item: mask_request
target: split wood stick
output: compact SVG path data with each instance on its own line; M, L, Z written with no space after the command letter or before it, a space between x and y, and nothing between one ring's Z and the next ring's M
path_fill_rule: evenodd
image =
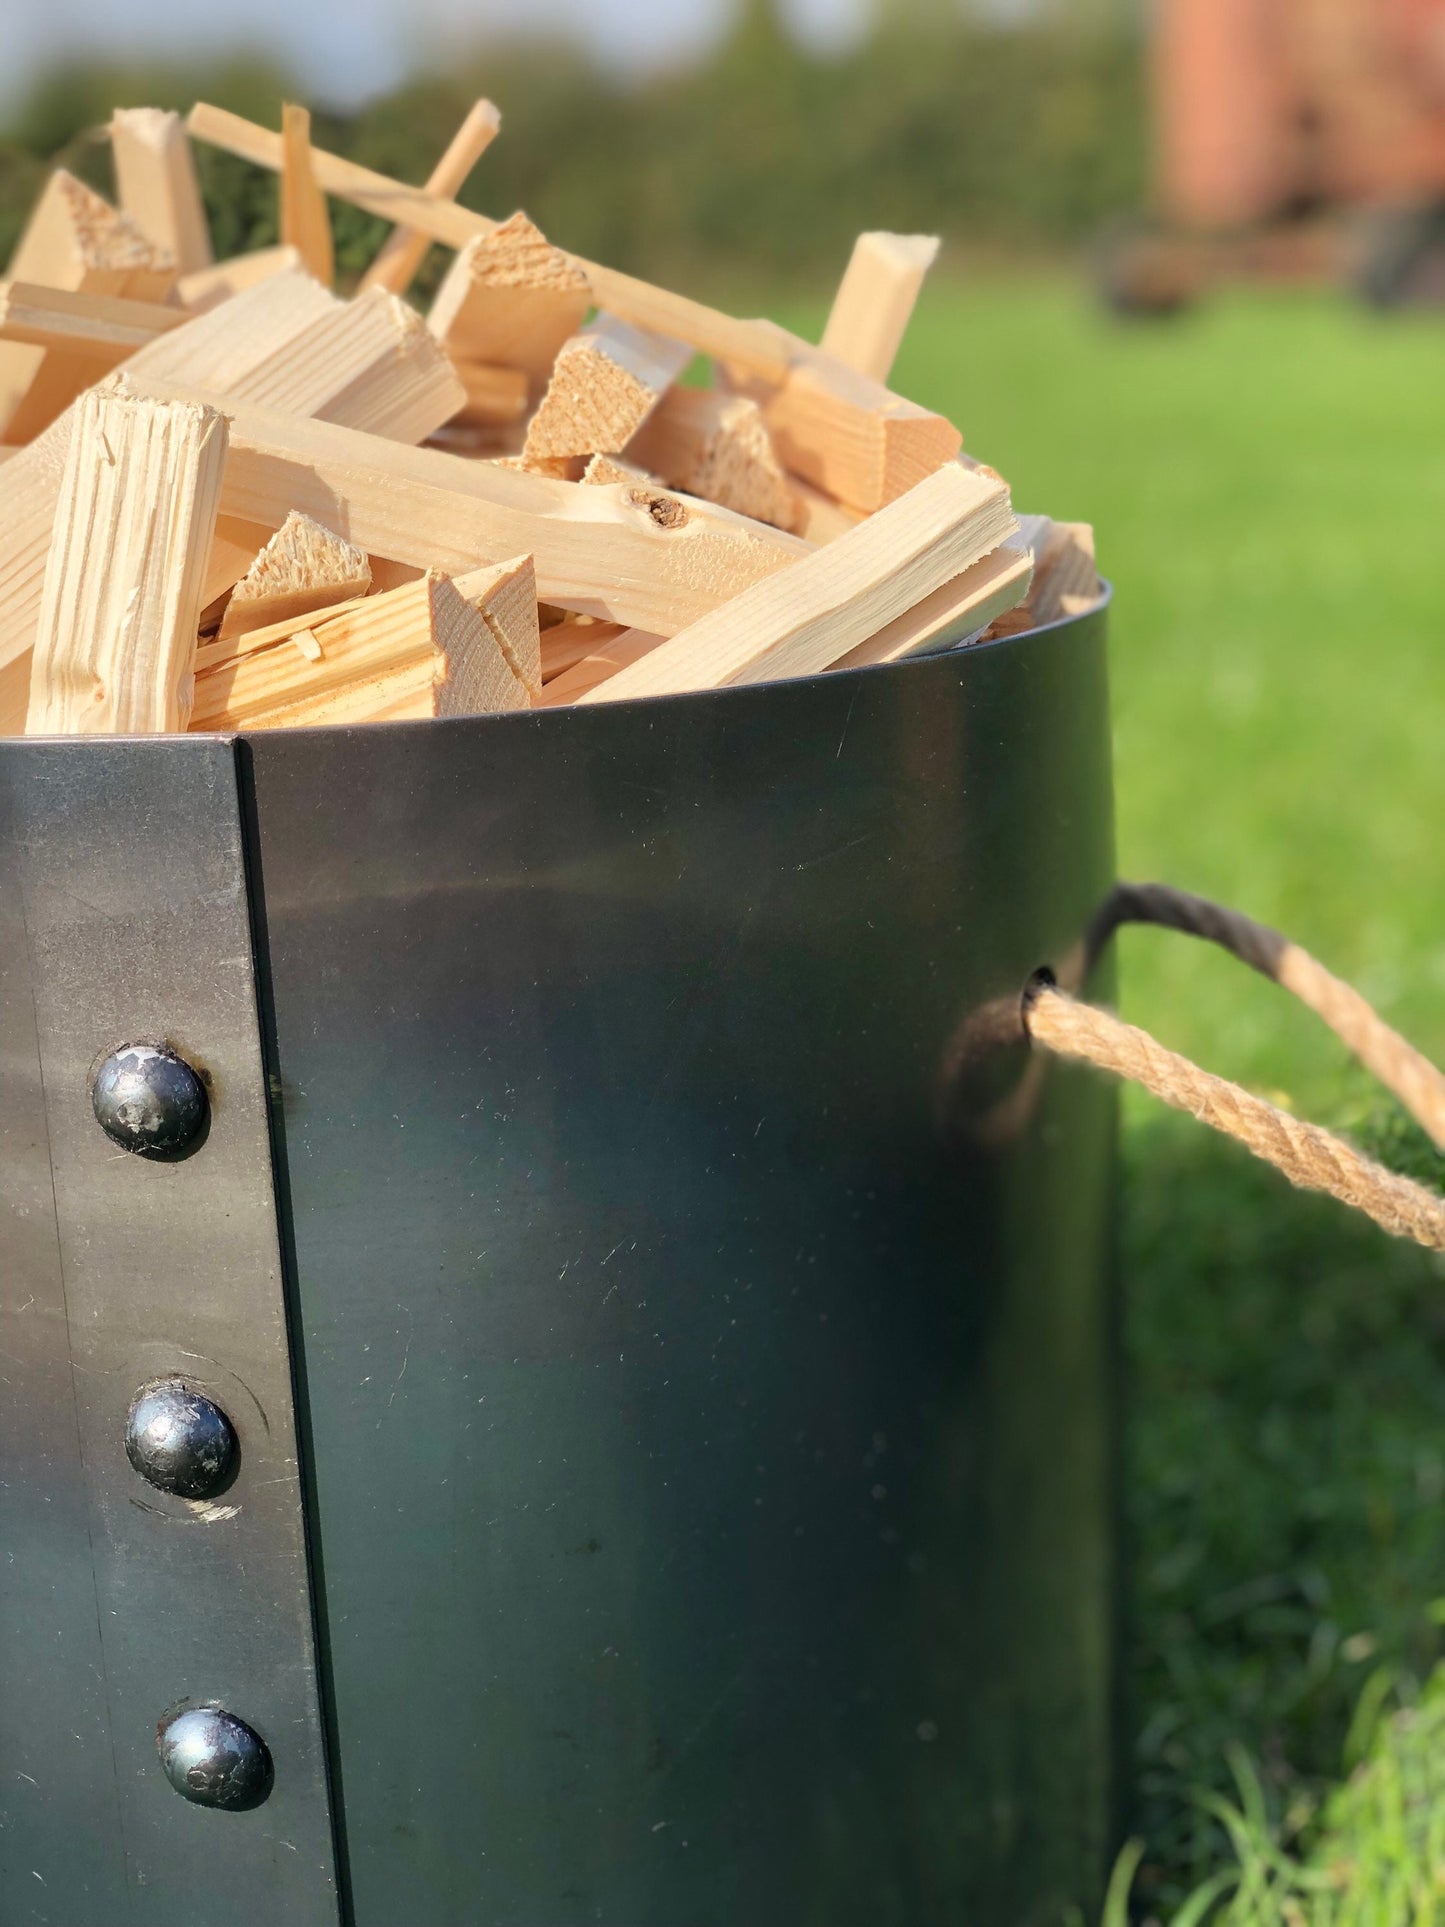
M475 102L426 183L426 192L443 198L455 199L478 161L500 131L501 117L493 102L483 98ZM360 284L362 289L379 286L399 295L405 294L433 243L431 236L408 227L397 227L382 246Z
M304 652L288 641L253 651L197 674L192 728L223 730L257 728L299 723L351 723L398 715L460 715L528 707L527 690L512 671L482 611L445 578L431 573L412 584L312 617L301 633L309 642Z
M767 581L758 583L581 699L590 701L689 691L728 683L761 681L820 672L999 546L1015 527L1006 486L950 464L828 546L812 550Z
M51 175L11 256L10 275L14 281L38 283L62 290L158 302L174 282L174 262L144 236L134 222L62 168ZM0 342L0 426L7 442L28 442L105 369L91 351Z
M604 622L594 618L566 615L561 621L542 631L540 653L541 676L544 686L607 643L626 632L623 625Z
M166 305L80 291L64 290L24 281L4 281L0 283L0 338L47 348L62 348L109 361L111 365L185 322L184 310Z
M780 454L790 469L866 513L895 497L958 450L962 437L943 419L907 402L770 322L741 320L572 254L567 257L587 278L595 304L633 325L681 341L752 378L785 385L776 417L766 416ZM319 150L312 150L316 174L325 191L461 249L474 238L495 233L498 222ZM192 134L264 167L278 169L282 163L280 138L268 130L203 102L188 117ZM817 458L806 458L807 442L816 434L826 444ZM807 377L794 393L792 375Z
M315 611L367 593L372 582L367 553L304 515L293 512L265 545L235 587L218 629L221 641L285 620L301 620Z
M1024 600L1034 568L1030 553L1002 545L830 665L835 669L859 667L946 649L985 629L999 616Z
M924 280L941 246L937 236L903 235L879 231L860 233L838 290L821 341L822 350L862 374L886 385Z
M547 240L525 214L516 213L487 235L474 238L458 253L432 304L427 323L455 359L518 370L526 377L533 396L540 396L562 344L579 331L593 300L590 285L580 267Z
M298 250L285 244L240 255L180 277L175 288L175 294L182 307L192 312L204 311L272 276L303 265Z
M674 387L651 413L628 446L628 456L672 486L791 532L800 533L806 521L795 489L778 460L757 402L746 396Z
M188 132L178 114L152 107L115 110L109 126L119 205L155 245L171 256L181 276L211 267L213 255Z
M454 577L454 586L461 597L480 611L511 670L533 701L541 694L542 680L539 620L535 565L529 555Z
M342 311L342 305L305 274L295 270L244 292L219 308L196 317L141 349L125 366L134 379L160 377L182 384L208 383L216 393L245 392L250 383L271 388L273 370L283 368L291 379L279 398L282 406L306 411L333 398L339 372L332 366L318 367L309 355L298 363L290 351L317 319ZM23 731L29 681L29 653L33 642L57 501L71 435L69 410L10 463L0 495L0 735ZM226 589L242 574L258 549L283 517L243 542L234 571L219 586ZM203 607L220 591L213 589L202 597Z
M280 199L280 224L283 243L296 247L305 266L324 287L334 284L334 250L328 209L313 166L309 109L293 103L282 104L282 165Z
M596 303L635 325L691 343L695 348L767 378L782 379L789 365L771 332L575 255L569 257L586 276ZM317 179L325 191L391 221L411 227L459 250L476 237L493 233L499 222L318 149L311 150ZM191 135L275 172L282 166L281 138L269 130L206 103L197 103L187 119Z
M233 420L223 505L226 514L275 529L295 507L379 556L456 573L526 553L535 559L539 592L548 602L667 635L806 550L795 538L712 507L641 489L583 487L433 450L407 447L346 428L269 411L227 396L219 400ZM174 387L147 381L154 393L176 394ZM215 400L203 391L190 391L187 399Z
M185 728L203 568L218 505L227 444L225 417L205 405L154 400L131 392L123 377L116 377L80 400L63 478L32 666L27 734L147 733Z
M494 365L460 358L453 354L450 359L466 396L465 404L456 417L453 426L496 426L520 422L526 415L529 399L529 385L526 373L518 368Z
M527 430L523 462L621 452L692 360L688 344L652 334L610 316L600 316L590 328L564 343L556 358L547 390Z
M628 666L636 663L663 646L663 638L634 629L628 629L598 642L580 659L547 683L536 703L537 707L563 706L577 702Z

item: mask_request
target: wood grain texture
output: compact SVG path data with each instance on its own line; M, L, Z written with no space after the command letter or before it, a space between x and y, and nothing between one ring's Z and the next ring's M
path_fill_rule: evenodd
M399 589L317 614L291 636L198 671L192 728L221 730L356 722L428 715L461 715L528 707L528 693L510 667L482 611L445 578L432 573Z
M205 404L158 401L133 393L121 376L81 398L64 469L40 612L26 727L29 734L142 733L178 730L186 725L204 564L216 515L227 446L225 417Z
M825 669L995 549L1015 528L1006 485L950 464L825 548L812 550L770 579L755 585L583 697L583 701L614 700L815 673Z
M197 178L189 135L179 114L151 107L115 110L109 128L119 204L151 242L170 257L181 276L211 267L213 259L210 237Z
M565 342L556 357L547 390L528 427L522 455L525 463L622 452L692 359L689 345L641 330L612 316L600 316L588 329Z
M801 533L807 519L794 484L782 468L757 402L749 397L674 386L650 414L627 447L628 458L673 487L793 533Z
M372 581L368 555L310 518L293 512L255 557L244 576L236 583L219 628L219 638L224 641L283 620L300 619L315 611L367 593Z

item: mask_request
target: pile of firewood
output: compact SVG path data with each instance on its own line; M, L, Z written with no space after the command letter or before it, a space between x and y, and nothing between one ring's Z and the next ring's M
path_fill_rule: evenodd
M495 108L478 102L423 189L410 188L312 147L305 110L287 107L280 135L201 103L186 119L154 109L117 111L110 125L118 207L62 170L51 176L0 286L0 733L219 731L475 713L686 691L868 664L1032 626L1087 606L1099 594L1088 528L1014 516L1004 481L962 453L958 428L884 386L936 243L927 237L860 236L819 348L764 320L744 321L562 251L520 213L498 224L453 198L500 126ZM215 264L192 161L195 138L279 173L283 245ZM335 294L327 194L390 219L395 229L349 300ZM403 298L433 242L456 252L426 316Z

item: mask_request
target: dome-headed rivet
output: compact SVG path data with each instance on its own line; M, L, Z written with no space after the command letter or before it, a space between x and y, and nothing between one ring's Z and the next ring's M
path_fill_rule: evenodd
M139 1393L129 1409L126 1432L126 1451L132 1467L153 1486L185 1498L200 1499L217 1492L228 1480L236 1455L236 1435L226 1415L217 1405L176 1378L151 1386Z
M96 1119L108 1136L124 1149L155 1159L177 1159L198 1146L208 1121L209 1107L205 1085L192 1067L166 1046L138 1043L121 1047L104 1060L94 1078L91 1097Z
M271 1790L272 1768L269 1752L262 1738L244 1721L218 1707L193 1707L162 1721L156 1736L162 1767L175 1790L193 1804L235 1811L258 1806Z

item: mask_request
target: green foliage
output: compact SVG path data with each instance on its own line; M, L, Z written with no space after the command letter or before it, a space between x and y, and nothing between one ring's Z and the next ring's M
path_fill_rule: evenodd
M900 21L848 56L822 62L779 33L767 8L746 12L735 34L707 64L630 84L596 70L566 45L509 46L436 75L413 78L357 115L315 114L317 142L407 181L424 180L447 136L479 92L498 100L506 128L461 198L498 215L522 206L570 248L635 272L714 285L744 273L754 285L834 278L858 229L877 226L986 237L1015 249L1077 241L1140 197L1143 142L1139 48L1123 34L999 31L958 23L928 35ZM207 69L68 66L48 77L14 116L0 155L0 257L8 253L39 179L37 163L57 157L104 188L109 158L97 133L115 105L179 106L203 96L274 127L287 77L253 61ZM275 240L276 183L221 155L203 156L203 184L221 255ZM384 230L356 210L336 207L337 254L342 273L360 271Z

